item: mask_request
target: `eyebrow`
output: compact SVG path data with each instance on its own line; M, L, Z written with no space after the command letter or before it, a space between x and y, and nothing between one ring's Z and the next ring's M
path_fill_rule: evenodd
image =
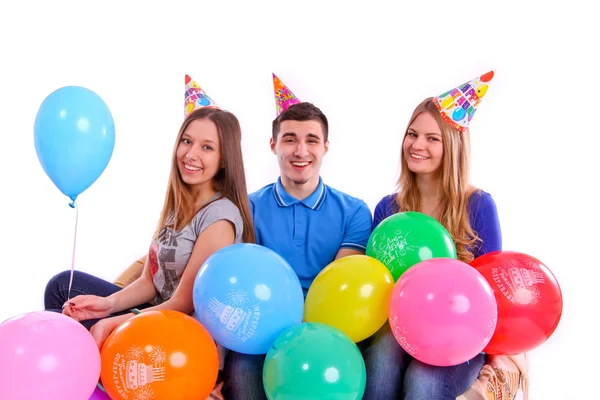
M287 132L281 135L282 138L287 137L297 137L297 134L293 132ZM321 140L323 139L316 134L310 133L309 134L308 132L307 137L312 138L319 140Z
M442 136L441 133L431 132L427 133L424 134L426 135L440 136ZM414 129L409 127L408 132L419 133Z
M190 135L185 132L182 134L182 138L185 138L192 139L191 135ZM216 145L216 142L212 141L214 140L207 139L209 140L203 140L203 142L212 143L215 145Z

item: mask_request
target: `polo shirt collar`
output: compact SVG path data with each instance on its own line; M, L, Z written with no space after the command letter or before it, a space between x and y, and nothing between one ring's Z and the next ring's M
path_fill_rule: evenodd
M322 204L326 194L326 187L323 182L321 177L319 177L319 183L316 189L306 198L302 200L299 200L286 192L281 182L281 177L279 177L275 183L273 192L277 204L282 207L287 207L299 202L308 208L314 210L318 210Z

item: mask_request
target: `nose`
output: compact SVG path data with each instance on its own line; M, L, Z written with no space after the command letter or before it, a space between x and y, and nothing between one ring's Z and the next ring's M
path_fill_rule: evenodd
M198 153L197 149L194 148L196 147L191 147L185 155L185 158L189 160L196 160L198 157Z
M296 146L296 148L294 154L295 156L300 158L308 155L308 149L306 144L301 142Z
M416 150L421 150L425 148L427 142L427 138L423 135L421 135L414 139L412 144L411 147Z

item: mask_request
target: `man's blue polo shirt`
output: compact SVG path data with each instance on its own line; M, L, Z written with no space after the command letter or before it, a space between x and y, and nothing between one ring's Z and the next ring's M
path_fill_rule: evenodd
M271 249L283 257L297 273L305 293L318 273L335 259L336 255L341 248L355 249L364 252L371 233L372 216L367 204L361 200L325 185L321 178L315 191L305 199L299 200L293 197L285 191L280 178L276 182L268 185L249 195L256 235L256 243Z

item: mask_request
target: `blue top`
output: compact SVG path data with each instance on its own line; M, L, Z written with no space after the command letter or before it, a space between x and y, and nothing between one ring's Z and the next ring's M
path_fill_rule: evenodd
M501 230L495 202L490 194L482 190L478 190L471 195L468 201L468 210L471 227L482 241L476 243L476 248L473 249L473 254L475 258L487 253L499 250L502 250L502 241ZM400 208L395 201L397 194L393 194L384 197L377 205L374 212L373 229L384 219L398 212Z
M367 204L361 200L325 185L320 177L318 186L314 192L303 200L298 200L286 192L279 178L276 182L268 185L249 195L252 214L255 226L256 243L271 249L283 257L297 273L305 293L318 273L335 259L337 252L342 248L356 249L364 253L371 233L372 216Z

